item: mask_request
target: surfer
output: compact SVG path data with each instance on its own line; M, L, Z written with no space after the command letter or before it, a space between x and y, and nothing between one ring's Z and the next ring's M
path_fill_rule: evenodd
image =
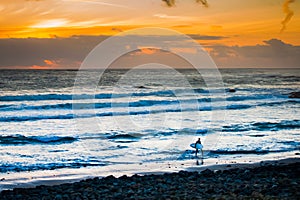
M199 137L195 144L196 152L196 158L200 148L201 151L201 155L203 159L203 149L202 151L203 145L202 146L201 141Z

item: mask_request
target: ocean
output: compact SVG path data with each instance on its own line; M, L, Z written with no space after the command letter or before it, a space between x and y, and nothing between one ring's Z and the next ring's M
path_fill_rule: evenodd
M300 91L300 69L219 69L223 83L209 88L205 79L198 71L190 69L171 70L167 69L149 69L127 70L110 69L103 72L96 87L89 85L89 78L100 73L92 70L82 72L80 78L86 84L81 91L79 84L74 90L75 82L78 78L78 71L66 70L0 70L0 190L16 187L22 185L29 186L43 181L72 180L96 176L105 176L111 174L118 176L125 174L167 172L177 171L191 167L221 164L257 162L270 159L276 159L299 156L300 144L300 99L289 97L289 93ZM189 146L199 138L203 141L204 159L195 157L195 150Z

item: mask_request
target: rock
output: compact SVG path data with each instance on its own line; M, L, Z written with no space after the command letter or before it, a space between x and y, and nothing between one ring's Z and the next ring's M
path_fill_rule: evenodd
M291 92L288 97L291 98L300 98L300 92Z
M66 194L65 193L62 197L64 198L62 199L69 199L69 196Z
M290 183L291 185L298 186L298 183L294 181Z
M236 92L236 89L230 88L226 90L228 91L227 92L233 93Z
M271 186L271 189L276 189L278 186L275 184Z
M62 196L63 195L57 194L54 199L57 200L62 200L63 199Z
M287 177L288 175L287 174L282 172L283 173L279 173L278 175L283 177Z
M299 176L300 162L286 165L278 161L278 165L271 165L254 168L238 169L225 168L224 170L214 171L207 169L199 173L195 172L180 171L179 173L167 173L160 175L146 175L142 176L136 175L130 177L124 176L117 178L111 176L104 178L100 178L90 179L70 184L65 184L58 186L39 186L35 188L27 189L17 189L0 192L1 200L12 199L40 199L44 200L57 199L79 199L77 200L86 199L187 199L187 194L190 199L286 199L298 199L300 178Z
M114 181L113 186L118 186L118 184L119 183L115 182Z
M205 170L200 173L204 176L209 176L214 174L214 172L208 169Z
M143 89L148 89L148 87L142 86L137 86L134 88Z

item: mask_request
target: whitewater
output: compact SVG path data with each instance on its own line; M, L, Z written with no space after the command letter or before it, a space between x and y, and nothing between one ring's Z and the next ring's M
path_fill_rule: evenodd
M93 93L86 91L74 94L74 83L76 79L77 70L0 70L0 190L15 187L21 184L31 184L35 181L58 179L69 180L93 176L116 175L152 172L175 171L199 164L199 158L194 157L194 150L188 146L200 137L203 142L205 154L200 163L205 165L255 162L270 159L275 159L299 156L300 144L300 99L288 97L291 92L297 92L300 87L300 74L298 69L221 69L220 71L224 84L222 88L207 88L205 81L199 72L191 69L177 70L176 73L190 84L189 88L184 87L175 75L166 70L152 69L139 69L126 82L122 81L128 70L108 69L102 76L96 89ZM85 75L87 80L94 71L86 71Z

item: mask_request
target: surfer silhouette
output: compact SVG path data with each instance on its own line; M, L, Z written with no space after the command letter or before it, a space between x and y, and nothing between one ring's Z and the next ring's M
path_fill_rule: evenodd
M199 151L200 148L202 159L203 157L203 149L202 151L203 145L201 144L201 140L199 137L195 144L196 152L196 158Z

